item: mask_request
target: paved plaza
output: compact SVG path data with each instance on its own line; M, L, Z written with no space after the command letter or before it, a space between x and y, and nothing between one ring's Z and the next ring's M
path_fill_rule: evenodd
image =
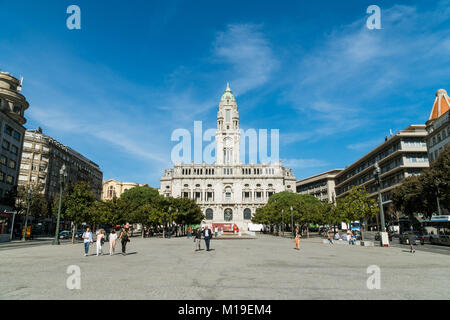
M132 238L128 248L129 255L95 256L93 245L89 257L83 257L83 244L75 244L26 246L0 251L0 299L226 299L448 299L450 295L450 256L422 251L411 254L405 248L393 247L389 248L323 244L320 238L302 239L300 251L294 250L294 240L266 235L260 235L256 239L242 240L212 240L213 251L194 252L194 242L185 238L162 239L158 238ZM70 290L66 287L67 269L71 265L79 266L81 273L81 290ZM381 272L381 289L368 290L367 280L371 275L366 272L370 265L379 265ZM107 242L103 249L110 249Z

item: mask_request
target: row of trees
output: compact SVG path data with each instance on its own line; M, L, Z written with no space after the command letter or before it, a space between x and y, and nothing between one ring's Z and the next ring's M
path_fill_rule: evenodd
M85 182L80 182L69 186L63 194L61 212L62 220L73 222L73 231L76 231L76 226L84 223L91 225L105 225L114 226L118 224L133 223L138 223L146 227L168 226L174 223L183 227L188 225L200 223L204 218L203 214L199 206L192 199L182 198L169 198L159 195L158 190L147 186L135 187L124 192L120 197L105 201L97 200L89 184ZM52 208L54 216L58 211L59 195L54 200ZM75 232L72 232L72 237L74 237Z
M348 226L351 221L367 221L375 216L379 211L378 206L375 200L370 198L364 187L355 187L351 189L346 197L337 200L336 204L325 202L321 202L312 195L292 193L287 191L275 194L271 196L267 204L263 207L257 210L252 222L266 225L271 227L284 225L289 227L292 219L295 226L302 230L311 224L327 225L331 226L346 222Z
M450 206L450 146L448 146L440 155L436 161L431 164L430 168L423 170L419 176L411 176L405 179L400 186L393 190L391 196L395 209L402 212L406 215L411 217L419 213L423 214L425 217L429 218L438 211L437 205L439 197L439 203L442 209L448 210Z

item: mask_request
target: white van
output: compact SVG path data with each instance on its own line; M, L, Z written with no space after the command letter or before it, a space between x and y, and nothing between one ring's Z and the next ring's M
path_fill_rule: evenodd
M262 232L264 229L264 225L260 224L258 224L248 223L248 231L258 232Z

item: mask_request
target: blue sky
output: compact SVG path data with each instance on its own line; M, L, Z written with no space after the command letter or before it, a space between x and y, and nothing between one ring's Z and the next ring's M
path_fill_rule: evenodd
M42 127L45 133L70 146L100 165L106 179L147 183L158 188L163 170L171 166L170 153L175 143L170 141L172 131L177 128L193 129L193 120L202 120L205 128L214 128L219 100L228 80L237 98L241 128L280 129L280 157L299 179L333 168L343 168L383 141L391 128L395 133L411 124L424 124L428 117L438 88L450 89L450 1L140 1L95 1L75 0L1 1L2 23L0 30L0 70L24 77L23 93L31 104L26 113L28 128ZM366 29L367 7L373 3L381 8L381 30ZM81 8L81 30L68 30L66 8L74 3Z

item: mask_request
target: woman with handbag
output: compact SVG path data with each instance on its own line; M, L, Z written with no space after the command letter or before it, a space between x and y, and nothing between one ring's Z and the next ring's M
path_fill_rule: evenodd
M122 255L126 255L126 243L130 241L129 239L129 235L128 231L124 228L123 227L118 240L121 240L122 248Z

